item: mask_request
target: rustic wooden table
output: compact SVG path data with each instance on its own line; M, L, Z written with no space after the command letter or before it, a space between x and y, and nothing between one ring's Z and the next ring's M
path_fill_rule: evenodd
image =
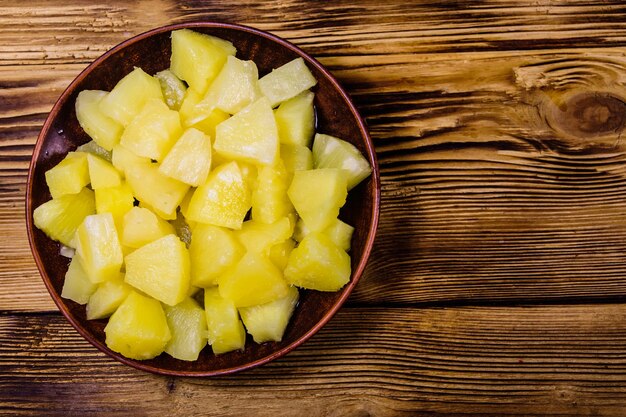
M571 415L626 416L626 142L621 138L626 120L626 7L622 1L439 1L223 1L32 1L0 0L0 359L0 415L51 415L378 416L560 416ZM266 366L231 376L202 379L181 379L147 374L112 361L81 338L56 309L44 287L31 256L25 232L24 201L27 168L35 140L48 111L69 82L93 59L128 37L164 24L196 20L215 20L248 24L287 38L315 56L340 79L369 123L381 166L382 201L379 233L368 270L347 304L321 332L291 354Z

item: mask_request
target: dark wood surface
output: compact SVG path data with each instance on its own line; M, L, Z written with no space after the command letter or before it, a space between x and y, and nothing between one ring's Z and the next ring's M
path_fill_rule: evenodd
M626 416L626 141L621 137L626 120L626 5L621 1L359 1L311 2L299 0L230 2L118 1L0 1L0 327L0 415L7 415L424 416ZM82 339L56 310L36 270L26 239L24 212L26 173L35 140L48 111L70 81L96 57L128 37L160 25L202 19L234 22L258 27L290 40L320 60L345 86L369 124L381 167L382 199L379 231L369 267L346 306L319 334L284 358L262 367L231 376L207 379L170 378L144 373L110 360Z

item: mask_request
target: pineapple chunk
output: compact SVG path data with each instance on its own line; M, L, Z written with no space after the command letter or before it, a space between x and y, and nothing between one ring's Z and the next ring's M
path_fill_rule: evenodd
M243 255L245 251L230 230L211 225L198 224L194 230L189 248L191 267L191 279L192 285L205 288L217 285L219 276L236 263Z
M188 89L183 100L179 113L183 127L194 127L208 135L211 139L215 137L215 130L217 125L230 117L228 113L216 108L209 113L199 111L196 106L203 97L193 89Z
M349 252L351 245L351 241L354 228L346 223L338 219L334 219L326 229L322 230L322 233L329 237L334 244ZM300 218L296 224L293 237L298 242L302 241L311 231Z
M119 186L121 182L121 178L120 174L112 164L97 156L91 154L87 154L87 160L90 180L92 189L96 190L100 188L114 187Z
M100 101L108 94L106 91L94 90L83 90L78 94L75 104L75 109L77 118L80 125L87 134L100 146L107 151L111 151L113 147L118 143L124 128L120 123L103 113L100 108Z
M297 145L309 147L315 130L315 116L313 104L314 94L310 91L306 91L282 103L275 111L275 116L279 137L281 144Z
M330 225L333 220L337 218L341 207L345 204L347 193L347 185L343 170L327 168L302 171L296 171L288 191L288 195L297 212L311 231L321 231Z
M92 154L101 158L110 163L112 159L112 152L109 150L107 150L99 145L93 140L77 147L76 151L81 152Z
M187 88L179 78L169 70L164 70L155 74L155 78L159 80L162 92L166 103L171 110L179 110L186 92Z
M311 150L305 146L295 145L281 144L280 149L280 155L286 169L289 174L289 183L291 180L295 171L308 170L313 169L313 159Z
M289 256L295 247L297 243L292 239L288 239L284 241L271 246L269 253L269 258L280 270L284 271L288 261Z
M289 218L284 217L279 220L271 224L267 224L252 220L244 222L241 229L235 233L239 240L248 252L264 253L268 254L271 247L288 239L293 235L293 227Z
M184 299L188 294L190 285L189 262L189 253L183 242L175 234L170 234L141 247L126 256L126 270L125 281L129 284L158 300L169 305L175 305Z
M295 211L287 194L290 179L287 171L282 161L278 160L277 164L273 166L263 166L258 171L256 186L252 194L252 218L258 221L270 224Z
M127 170L132 168L135 165L142 163L149 163L151 162L149 158L140 157L120 144L113 147L111 157L111 161L113 165L118 171L123 176L125 176Z
M298 301L299 295L298 291L296 287L289 287L288 292L286 296L269 303L239 309L242 320L248 333L252 335L255 342L260 343L271 341L279 342L281 341L285 330Z
M317 82L302 58L297 58L268 73L258 81L262 94L269 99L271 107L274 107L280 103L294 97L304 91L309 89L314 86Z
M147 101L145 105L127 127L121 137L120 144L137 155L159 161L161 161L182 133L182 129L178 112L170 109L167 106L162 100L154 99Z
M157 164L147 163L138 163L126 168L126 178L128 183L133 191L135 198L151 207L158 214L168 220L176 219L176 210L188 191L189 187L188 185L161 174L158 168Z
M95 283L99 283L111 279L116 278L119 274L123 261L123 255L113 217L111 213L104 213L87 216L77 230L75 238L76 246L76 252L80 257L82 265L91 281Z
M211 143L209 138L201 131L194 128L188 128L182 135L167 154L159 169L160 172L170 177L192 186L199 186L205 182L210 170L211 162Z
M334 244L330 238L321 233L313 232L306 236L291 253L284 273L285 279L291 284L304 288L322 291L337 291L350 281L351 269L350 257L343 249Z
M369 163L356 147L348 142L329 135L320 134L316 134L315 137L312 151L314 164L314 168L338 168L343 169L347 177L347 181L348 191L357 185L371 173L371 168Z
M281 271L273 264L267 256L259 253L251 252L247 252L234 267L226 271L219 279L219 291L221 296L232 301L236 307L246 307L270 302L285 296L288 290L288 286Z
M172 49L170 69L177 77L187 82L190 87L202 95L213 80L217 76L229 55L235 55L236 49L231 42L212 36L200 33L187 29L172 31L171 44Z
M273 112L267 98L263 97L243 109L232 117L217 125L214 147L215 151L225 157L261 165L273 165L278 157L279 149L279 142L276 124Z
M122 230L124 215L133 208L134 198L130 187L125 181L118 186L106 188L99 188L95 190L96 212L99 214L108 212L112 214L116 226L119 232Z
M140 68L136 68L120 80L112 90L100 100L99 105L100 111L125 127L129 125L133 119L150 99L158 99L163 101L163 97L159 81L146 73Z
M106 318L114 313L131 291L131 287L124 282L122 273L118 278L106 281L98 284L97 288L88 301L86 308L87 319L92 320Z
M244 61L232 56L228 56L226 62L218 75L212 83L203 99L197 104L196 109L200 113L208 114L216 108L228 113L233 114L238 112L248 105L257 100L260 96L260 90L258 84L258 71L254 61Z
M198 359L200 351L207 345L207 325L205 311L198 305L196 301L188 297L174 307L165 306L165 312L168 325L171 332L172 336L165 348L165 352L177 359L189 361L193 361Z
M208 342L216 355L235 350L240 350L244 348L246 335L236 307L232 301L222 298L217 288L205 289L204 296L204 303L208 332Z
M233 229L239 229L251 205L250 198L250 192L247 185L244 181L236 161L218 167L210 173L206 182L196 189L189 203L187 211L189 220L226 227Z
M143 360L154 358L162 353L171 337L165 314L161 305L157 300L142 295L132 290L112 316L104 330L106 335L106 345L112 350L132 359Z
M52 168L45 172L45 178L52 197L57 198L66 194L75 194L81 191L81 189L90 183L87 161L87 153L81 152L69 152L65 158Z
M123 216L123 224L121 238L122 244L132 248L138 248L170 234L174 234L175 230L169 223L162 219L147 208L133 207Z
M67 270L62 290L61 297L72 300L81 305L86 304L89 300L91 295L96 291L97 285L92 282L88 277L79 259L79 256L75 255L71 261Z

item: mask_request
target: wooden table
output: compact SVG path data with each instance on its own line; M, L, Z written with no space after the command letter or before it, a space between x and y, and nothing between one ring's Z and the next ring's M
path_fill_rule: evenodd
M213 416L509 416L626 416L626 140L621 137L626 119L626 9L622 0L596 1L363 1L306 2L302 0L262 1L42 1L0 1L0 383L0 415ZM379 233L368 270L347 304L321 332L291 354L266 366L231 376L202 379L182 379L146 374L111 360L82 339L56 309L44 287L31 256L25 232L24 201L27 168L36 137L49 109L70 81L95 58L124 39L162 24L203 19L243 23L283 36L319 59L340 79L369 123L381 166L382 201Z

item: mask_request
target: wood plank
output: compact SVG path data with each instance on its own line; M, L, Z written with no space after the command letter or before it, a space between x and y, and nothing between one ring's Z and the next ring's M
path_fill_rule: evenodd
M95 413L109 415L164 415L169 413L232 416L251 414L262 416L330 415L418 416L422 415L541 416L590 415L621 416L626 404L626 305L601 305L411 309L407 308L344 308L318 335L289 355L266 366L237 375L201 379L161 377L141 372L109 360L89 345L58 315L0 315L0 412L17 416L44 413L51 415Z

